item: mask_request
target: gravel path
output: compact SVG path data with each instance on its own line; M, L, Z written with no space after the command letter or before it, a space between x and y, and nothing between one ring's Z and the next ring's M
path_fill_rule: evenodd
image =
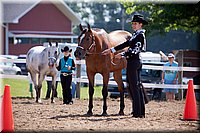
M49 100L43 100L43 104L38 104L34 102L34 99L18 98L13 98L12 101L14 120L14 125L15 131L20 131L27 132L25 131L34 132L49 131L53 132L62 131L89 131L93 132L102 131L108 132L113 131L123 132L136 131L186 131L199 132L199 121L183 121L183 116L185 101L179 101L169 102L163 101L159 102L155 101L150 101L146 106L146 118L134 118L130 116L131 108L131 104L129 99L125 99L125 116L118 116L119 106L119 99L112 99L108 98L108 111L108 116L101 116L102 110L102 99L95 99L94 101L93 116L85 116L88 108L88 100L82 100L74 99L74 105L63 105L61 99L55 99L57 103L51 104Z

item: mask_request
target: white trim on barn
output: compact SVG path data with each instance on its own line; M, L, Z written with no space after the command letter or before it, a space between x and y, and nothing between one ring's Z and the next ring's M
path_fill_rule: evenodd
M11 33L16 34L49 34L56 35L54 34L58 35L56 34L63 35L71 35L74 33L72 32L61 32L47 31L25 31L19 30L21 31L15 30L10 30Z
M39 0L36 2L26 10L23 12L21 13L23 14L21 14L14 19L13 22L14 23L18 23L20 18L22 17L30 11L38 4L39 4L40 0Z
M10 35L9 33L9 37L13 37L18 38L16 37L23 38L61 38L65 39L68 38L76 39L79 37L75 35L67 35L69 36L63 35L51 35L37 34L15 34L11 33Z

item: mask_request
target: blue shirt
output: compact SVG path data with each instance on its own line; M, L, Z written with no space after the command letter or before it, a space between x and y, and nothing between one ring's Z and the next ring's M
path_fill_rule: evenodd
M171 81L173 81L176 77L177 71L175 70L165 70L162 72L166 73L164 75L164 80ZM168 62L163 65L165 66L178 67L178 63L174 61L173 61L171 65L169 62Z
M72 60L74 60L70 57L69 57L66 62L63 57L62 59L61 57L61 71L60 69L61 73L64 72L72 72L72 70L68 70L68 66L71 66L72 68Z

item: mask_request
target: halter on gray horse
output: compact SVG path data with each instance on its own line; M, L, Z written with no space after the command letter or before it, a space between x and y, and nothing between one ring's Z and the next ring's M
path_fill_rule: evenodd
M30 49L27 54L26 64L27 68L30 73L32 81L33 81L36 92L36 102L41 103L40 95L41 93L42 83L46 75L52 76L52 93L51 102L54 103L54 97L56 80L58 71L57 70L55 66L60 53L58 50L58 42L54 47L49 41L49 45L48 47L40 46L36 46Z

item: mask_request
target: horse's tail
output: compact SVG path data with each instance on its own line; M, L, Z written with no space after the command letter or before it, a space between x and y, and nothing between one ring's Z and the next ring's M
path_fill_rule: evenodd
M32 50L29 50L27 54L26 61L26 67L29 72L30 70L30 65L31 61L29 60L31 60L31 56L30 56L32 52Z

